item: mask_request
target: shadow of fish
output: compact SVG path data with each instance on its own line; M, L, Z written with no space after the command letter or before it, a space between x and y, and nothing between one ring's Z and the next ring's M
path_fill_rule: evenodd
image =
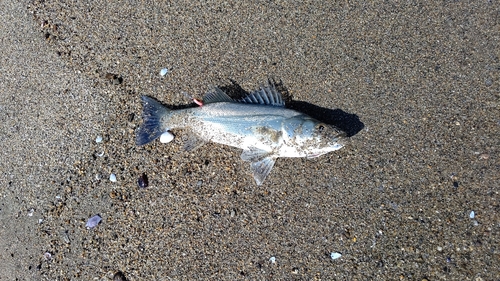
M333 126L321 122L307 115L294 110L285 108L283 100L273 84L269 84L239 100L234 100L217 87L204 96L202 104L198 107L175 110L171 110L152 98L142 95L143 109L143 122L137 132L137 145L144 145L165 134L171 134L167 131L176 128L181 128L189 130L190 139L184 145L185 150L191 150L200 146L209 141L243 149L241 156L242 160L249 161L252 172L257 185L261 185L272 169L277 157L302 157L313 158L342 148L347 138L345 132Z

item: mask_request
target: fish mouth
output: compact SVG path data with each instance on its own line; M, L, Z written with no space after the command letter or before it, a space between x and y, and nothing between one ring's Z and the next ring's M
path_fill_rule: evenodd
M341 132L341 133L337 135L334 139L333 146L335 151L345 146L349 142L349 138L348 138L346 133L345 132Z

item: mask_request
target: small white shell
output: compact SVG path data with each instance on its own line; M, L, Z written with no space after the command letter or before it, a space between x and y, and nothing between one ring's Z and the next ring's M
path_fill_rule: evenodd
M93 228L97 226L101 220L101 216L97 214L98 215L92 216L94 217L89 218L86 224L87 229L89 229Z
M174 135L171 133L167 131L168 132L164 132L160 137L160 142L163 143L167 143L171 142L174 138Z
M160 74L161 76L165 76L168 72L168 69L166 68L164 68L160 70Z
M471 211L469 215L469 218L473 219L475 216L475 212L473 211Z
M103 138L101 136L97 136L95 141L97 142L95 143L99 143L102 142Z
M269 259L269 260L272 264L276 263L276 259L274 256Z
M115 174L111 174L109 178L110 181L112 182L116 182L117 181L116 176Z
M331 259L334 260L340 258L342 255L341 254L336 252L332 252L330 255Z

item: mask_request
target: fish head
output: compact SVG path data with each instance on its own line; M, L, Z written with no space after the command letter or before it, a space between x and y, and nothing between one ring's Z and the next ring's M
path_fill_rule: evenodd
M335 150L342 148L346 143L348 139L345 132L334 126L319 121L308 116L303 116L298 120L293 120L286 129L289 140L287 141L288 145L293 147L296 152L297 156L301 157L314 158Z

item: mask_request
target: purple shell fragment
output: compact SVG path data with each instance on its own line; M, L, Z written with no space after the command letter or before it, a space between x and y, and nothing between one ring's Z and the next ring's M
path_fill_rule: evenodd
M101 220L101 216L97 214L98 215L92 216L94 217L89 218L86 224L87 229L89 229L93 228L97 226Z

